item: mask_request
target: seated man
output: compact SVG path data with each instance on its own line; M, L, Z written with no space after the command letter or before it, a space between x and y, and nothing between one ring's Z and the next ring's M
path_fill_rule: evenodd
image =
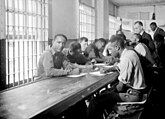
M70 45L68 50L62 51L65 52L66 55L68 59L71 63L76 63L80 65L84 65L88 62L91 61L82 54L81 53L81 47L80 43L76 42L72 42Z
M80 42L82 54L84 54L84 52L86 49L88 45L88 38L84 37L82 37L78 39L79 44Z
M45 51L44 51L39 60L38 67L37 72L38 70L38 75L42 77L49 77L58 76L62 76L70 74L79 74L79 68L78 68L74 65L69 62L67 58L62 52L62 51L67 40L67 38L65 35L61 34L57 34L52 41L52 46L48 49ZM74 114L76 113L80 115L85 115L86 109L86 105L84 101L83 100L77 103L73 106L69 108L69 110L65 113L66 118L77 119L76 115ZM46 117L52 119L50 118L55 118L53 115L53 110L51 113L51 111L46 114ZM85 119L85 117L83 116L81 116L81 119ZM80 106L81 108L81 109L79 108Z
M91 60L94 59L96 60L96 62L100 63L105 61L104 57L101 51L102 51L102 50L106 44L106 40L102 38L98 39L97 39L93 42L95 43L90 44L86 49L84 53L85 56Z
M45 51L44 51L39 60L38 64L37 73L38 71L38 76L45 77L61 76L66 75L73 73L79 73L79 69L74 67L74 66L67 61L67 59L63 53L61 52L67 40L67 38L66 36L62 34L57 34L59 35L56 35L52 41L52 45L51 48L50 48Z
M110 111L117 102L121 102L140 101L142 98L142 93L143 91L146 87L144 79L144 76L141 64L137 54L132 50L128 50L125 45L124 40L123 38L117 35L111 39L110 40L111 44L109 45L109 49L111 49L111 55L114 56L119 56L120 58L120 60L118 64L117 63L117 68L119 72L118 81L119 82L117 86L116 86L114 90L107 90L103 92L99 95L94 98L90 101L87 113L88 119L103 119L103 113L104 109L106 109Z

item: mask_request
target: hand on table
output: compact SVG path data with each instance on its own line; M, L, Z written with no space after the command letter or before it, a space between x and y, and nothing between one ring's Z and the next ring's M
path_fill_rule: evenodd
M78 68L76 68L69 72L70 75L75 75L80 74L80 69Z

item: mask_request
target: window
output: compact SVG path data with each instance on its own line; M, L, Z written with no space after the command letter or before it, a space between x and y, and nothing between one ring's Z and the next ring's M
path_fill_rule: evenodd
M119 20L118 20L114 17L110 15L109 16L109 37L110 39L112 35L115 35L117 30L119 29L120 25L121 24Z
M7 0L5 1L6 7L6 83L7 87L11 87L31 82L34 80L34 76L36 76L37 63L40 55L42 53L46 46L45 47L47 40L48 42L48 0Z
M92 39L93 41L95 38L95 8L90 6L88 6L82 3L80 3L79 8L79 13L80 17L79 26L80 29L79 30L80 35L78 36L83 37L87 37L89 40L90 43Z

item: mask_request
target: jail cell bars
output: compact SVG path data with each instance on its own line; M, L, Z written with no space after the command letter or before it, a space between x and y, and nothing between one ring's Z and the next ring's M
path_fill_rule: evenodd
M48 0L5 0L6 8L6 83L7 87L11 87L16 86L30 82L32 82L37 74L36 75L37 63L41 54L44 50L47 44L48 38Z

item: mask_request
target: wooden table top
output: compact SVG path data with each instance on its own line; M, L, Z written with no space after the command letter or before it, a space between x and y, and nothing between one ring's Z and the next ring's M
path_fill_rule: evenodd
M45 112L43 111L51 110L55 110L55 113L58 114L65 110L69 107L73 105L77 102L81 100L90 95L101 88L107 84L112 82L113 81L117 78L118 74L119 73L115 72L104 76L93 76L89 74L85 75L86 76L72 78L68 77L64 77L52 78L39 81L23 86L9 90L4 91L0 93L0 118L9 119L26 119L34 117L39 114Z

